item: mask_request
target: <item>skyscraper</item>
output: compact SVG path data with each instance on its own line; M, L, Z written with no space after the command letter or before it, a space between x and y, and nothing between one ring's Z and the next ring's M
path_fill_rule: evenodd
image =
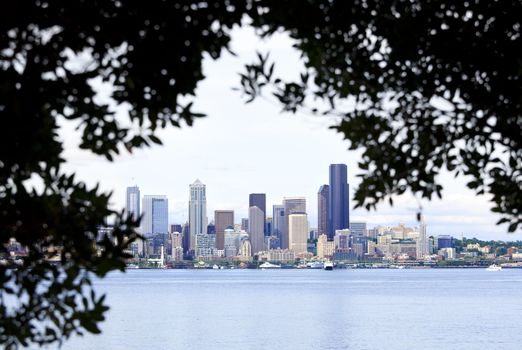
M263 246L264 238L264 214L262 210L256 206L254 206L249 208L248 231L249 236L252 249L252 253L256 253L264 250Z
M427 236L426 227L426 223L424 219L424 217L422 217L421 222L419 228L419 236L416 242L416 251L417 259L422 259L426 256L429 255L429 241Z
M285 225L284 216L284 206L282 205L273 205L272 227L272 235L277 237L277 238L279 242L279 246L281 246L282 235L284 231L284 223Z
M355 236L360 236L360 237L364 236L368 236L367 227L367 223L365 222L350 222L349 227L351 234Z
M135 219L139 217L141 213L140 208L140 191L138 187L139 186L133 186L131 187L127 187L126 194L126 211L127 215L131 216Z
M301 253L307 253L308 226L307 215L306 213L294 213L289 215L288 216L288 229L289 249L294 251L296 254Z
M206 201L206 187L199 179L189 186L190 190L189 209L190 244L190 249L195 251L196 245L196 235L201 234L206 234L207 228Z
M225 230L229 227L233 228L234 224L234 210L215 210L214 217L216 236L216 248L219 250L225 250L224 242L224 238Z
M186 257L188 255L190 248L190 234L189 223L187 222L184 224L183 224L181 232L182 234L182 241L183 253Z
M168 234L168 201L165 195L145 195L143 198L143 216L141 228L142 230L142 234L146 236L150 236L154 234Z
M245 231L248 231L248 218L242 218L241 221L241 229Z
M306 213L306 201L305 197L286 197L283 199L284 215L284 230L282 234L281 245L281 249L289 249L288 222L288 216L295 213Z
M320 186L318 193L318 235L324 234L328 234L328 224L329 202L329 185L324 185Z
M329 168L329 179L330 183L329 188L329 202L328 239L333 240L336 230L349 228L349 186L347 182L347 166L344 164L331 164Z
M255 206L259 208L263 213L263 232L266 224L266 194L262 193L253 193L249 195L249 207L253 207Z

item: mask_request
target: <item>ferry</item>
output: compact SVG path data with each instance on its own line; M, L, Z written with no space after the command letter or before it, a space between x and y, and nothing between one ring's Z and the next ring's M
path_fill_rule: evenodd
M277 265L269 263L270 262L266 262L262 264L259 267L264 270L267 269L276 269L281 268L281 265Z
M316 262L311 262L307 264L308 267L312 269L323 269L324 267L324 263L320 261L314 261Z
M502 267L498 265L494 264L490 265L487 269L486 267L486 271L501 271L502 269Z
M329 261L328 261L324 263L324 270L330 271L333 270L333 266L334 268L333 262Z

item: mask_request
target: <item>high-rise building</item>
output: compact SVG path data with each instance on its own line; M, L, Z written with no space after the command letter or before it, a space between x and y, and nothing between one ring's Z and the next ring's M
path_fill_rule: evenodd
M216 233L215 229L215 225L214 222L210 222L207 226L207 228L206 233L209 234L214 234Z
M127 187L126 194L126 211L127 215L131 216L136 219L139 218L140 214L141 214L140 207L140 191L138 187L139 186L134 186L130 187Z
M331 164L329 168L329 200L328 215L329 219L328 226L328 239L333 240L336 230L345 229L349 229L349 186L347 182L347 166L344 164Z
M320 186L318 193L318 233L319 235L328 233L328 217L329 209L328 211L329 201L329 185L324 185Z
M453 242L453 237L449 235L440 235L436 237L436 243L437 249L448 248L453 248L454 240Z
M259 208L263 213L263 231L265 230L266 220L266 194L262 193L253 193L249 195L249 208L255 206ZM254 248L253 243L252 246Z
M298 254L307 252L308 224L307 213L293 213L288 216L288 229L289 249L293 251Z
M241 229L245 231L248 231L248 218L242 218L241 221Z
M182 232L182 241L183 253L185 256L189 255L190 245L190 233L189 224L187 221L182 227L181 234Z
M288 224L288 216L295 213L306 213L306 201L305 197L286 197L283 199L284 215L284 229L282 233L281 246L282 249L289 249Z
M273 205L272 228L272 235L276 237L280 246L281 246L282 234L283 236L285 222L284 219L284 206L282 205Z
M182 231L182 225L180 224L171 224L170 227L170 232L172 233L176 232L181 233Z
M426 256L429 255L429 241L427 236L426 227L426 223L423 216L419 228L419 236L418 236L416 249L417 259L422 259Z
M168 201L165 195L144 195L142 205L143 213L143 218L141 224L142 235L149 236L155 234L168 234Z
M256 206L254 206L249 208L248 231L249 236L252 250L252 253L256 253L264 250L263 244L264 242L264 214L262 210Z
M225 250L224 240L225 230L229 227L233 229L234 225L234 210L215 210L214 215L215 228L216 236L216 248L219 250Z
M201 234L206 234L207 230L206 200L206 187L199 179L189 186L190 190L189 209L190 242L190 250L196 250L196 235Z
M267 237L272 235L272 223L273 221L271 216L266 216L265 231L265 236L267 236Z
M368 236L367 227L367 223L365 222L350 222L349 227L349 229L352 235L359 236Z
M224 230L224 253L225 257L233 257L237 256L239 251L241 239L241 233L240 231L236 231L235 229L228 228Z

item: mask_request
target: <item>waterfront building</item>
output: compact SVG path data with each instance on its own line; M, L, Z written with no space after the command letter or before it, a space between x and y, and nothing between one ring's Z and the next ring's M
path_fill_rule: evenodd
M154 234L168 234L168 201L165 195L144 195L142 205L143 213L143 217L141 223L141 231L144 236L150 236Z
M289 242L288 219L289 215L296 213L306 213L306 197L286 197L283 199L284 215L284 222L283 231L281 237L281 247L284 249L289 249Z
M367 245L367 254L371 256L375 256L376 254L376 243L374 241L370 240L368 240Z
M417 245L415 241L413 240L401 240L399 241L393 241L390 246L390 251L393 257L394 256L402 256L400 255L406 256L406 255L411 259L416 259L417 254L416 251Z
M182 234L179 232L173 232L168 235L170 236L171 250L172 250L177 247L182 247Z
M298 254L307 252L308 221L306 213L293 213L288 216L288 229L289 249L292 250Z
M262 210L256 206L254 206L249 208L249 215L248 224L249 222L248 232L250 239L251 248L253 253L256 253L264 250L264 214Z
M263 233L265 233L266 219L266 194L264 193L251 193L253 194L249 194L249 208L252 207L257 207L261 210L263 214L262 219L263 217Z
M329 205L329 192L330 190L329 185L325 184L320 187L318 193L318 235L324 234L328 234L328 217L329 209L328 211Z
M328 235L324 235L324 238L321 240L321 244L319 244L319 238L318 241L317 252L317 256L321 258L326 258L330 259L333 257L336 250L334 241L328 241L327 236Z
M279 237L273 235L271 236L266 237L266 243L267 241L266 247L267 251L269 249L276 249L280 248L280 244Z
M274 250L269 250L267 256L267 260L273 263L294 263L296 257L296 253L292 250L284 249L272 249Z
M326 245L328 240L326 234L320 234L317 240L316 251L316 255L320 258L324 258L327 256L326 251Z
M453 248L454 243L453 241L453 237L448 235L440 235L436 237L436 241L437 249L448 248Z
M285 223L284 218L284 206L282 205L273 205L272 228L272 235L278 238L279 249L281 246L282 236L284 231L284 227Z
M215 210L214 215L215 226L216 240L216 248L220 250L225 249L224 239L225 229L230 228L228 227L234 228L234 210Z
M336 230L349 228L349 186L347 180L347 166L344 164L331 164L329 168L329 195L328 218L329 216L328 225L328 239L333 240Z
M140 208L140 191L138 187L139 186L133 186L131 187L127 187L126 192L126 211L127 215L131 216L135 219L139 218L141 213Z
M340 230L336 230L334 238L334 245L336 249L348 249L350 246L350 242L351 230L349 229L344 229Z
M224 231L224 253L225 257L234 257L238 255L240 247L241 237L242 231L237 231L231 228L226 228Z
M209 234L203 233L205 234L200 234L196 235L196 257L204 259L211 259L217 256L217 249L215 248L216 244L215 239L216 241L216 234Z
M241 240L240 247L239 260L242 261L250 261L252 258L252 249L251 244L249 239L245 238Z
M207 230L206 198L206 187L198 178L194 183L189 186L190 195L189 204L189 217L190 239L190 250L196 250L196 235L206 234Z
M438 255L444 258L444 260L454 260L456 257L456 249L452 247L444 247L440 249L439 248Z
M352 252L357 259L365 258L364 257L365 255L367 250L367 246L368 238L365 236L363 236L351 234L350 237L350 244L349 242L351 252Z

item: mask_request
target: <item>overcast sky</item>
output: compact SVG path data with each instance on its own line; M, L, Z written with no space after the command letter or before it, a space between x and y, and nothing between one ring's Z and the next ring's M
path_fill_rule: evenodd
M169 197L169 223L182 223L188 220L189 184L199 178L207 187L207 211L210 222L215 209L234 209L236 223L248 215L248 194L256 192L266 193L269 216L273 204L280 204L284 196L306 196L310 225L317 228L317 192L321 184L328 183L328 166L332 163L345 163L348 167L348 177L351 197L357 185L359 152L349 152L341 135L327 128L336 120L299 114L283 114L277 105L261 99L245 105L239 93L231 88L239 86L238 72L242 71L242 64L253 62L256 50L270 51L272 59L276 60L279 75L290 78L297 75L301 66L297 52L291 48L291 40L281 33L267 41L259 41L250 29L234 30L232 48L238 57L225 53L219 61L206 60L204 66L206 79L198 85L195 110L205 112L209 117L195 121L194 127L169 128L159 133L164 145L136 151L132 155L124 154L111 163L102 158L78 149L78 136L74 131L74 124L64 124L61 135L66 147L67 171L76 171L78 178L92 185L99 182L102 189L113 192L112 202L115 208L124 207L126 186L137 184L142 194L161 194ZM446 174L441 178L444 187L443 200L421 201L430 235L448 234L460 236L507 240L520 239L520 234L507 234L506 226L495 226L500 217L490 212L487 197L475 195L465 187L465 181ZM396 225L399 221L415 227L418 202L410 195L396 198L394 206L381 205L377 211L351 210L351 221L366 220L370 227L378 225Z

